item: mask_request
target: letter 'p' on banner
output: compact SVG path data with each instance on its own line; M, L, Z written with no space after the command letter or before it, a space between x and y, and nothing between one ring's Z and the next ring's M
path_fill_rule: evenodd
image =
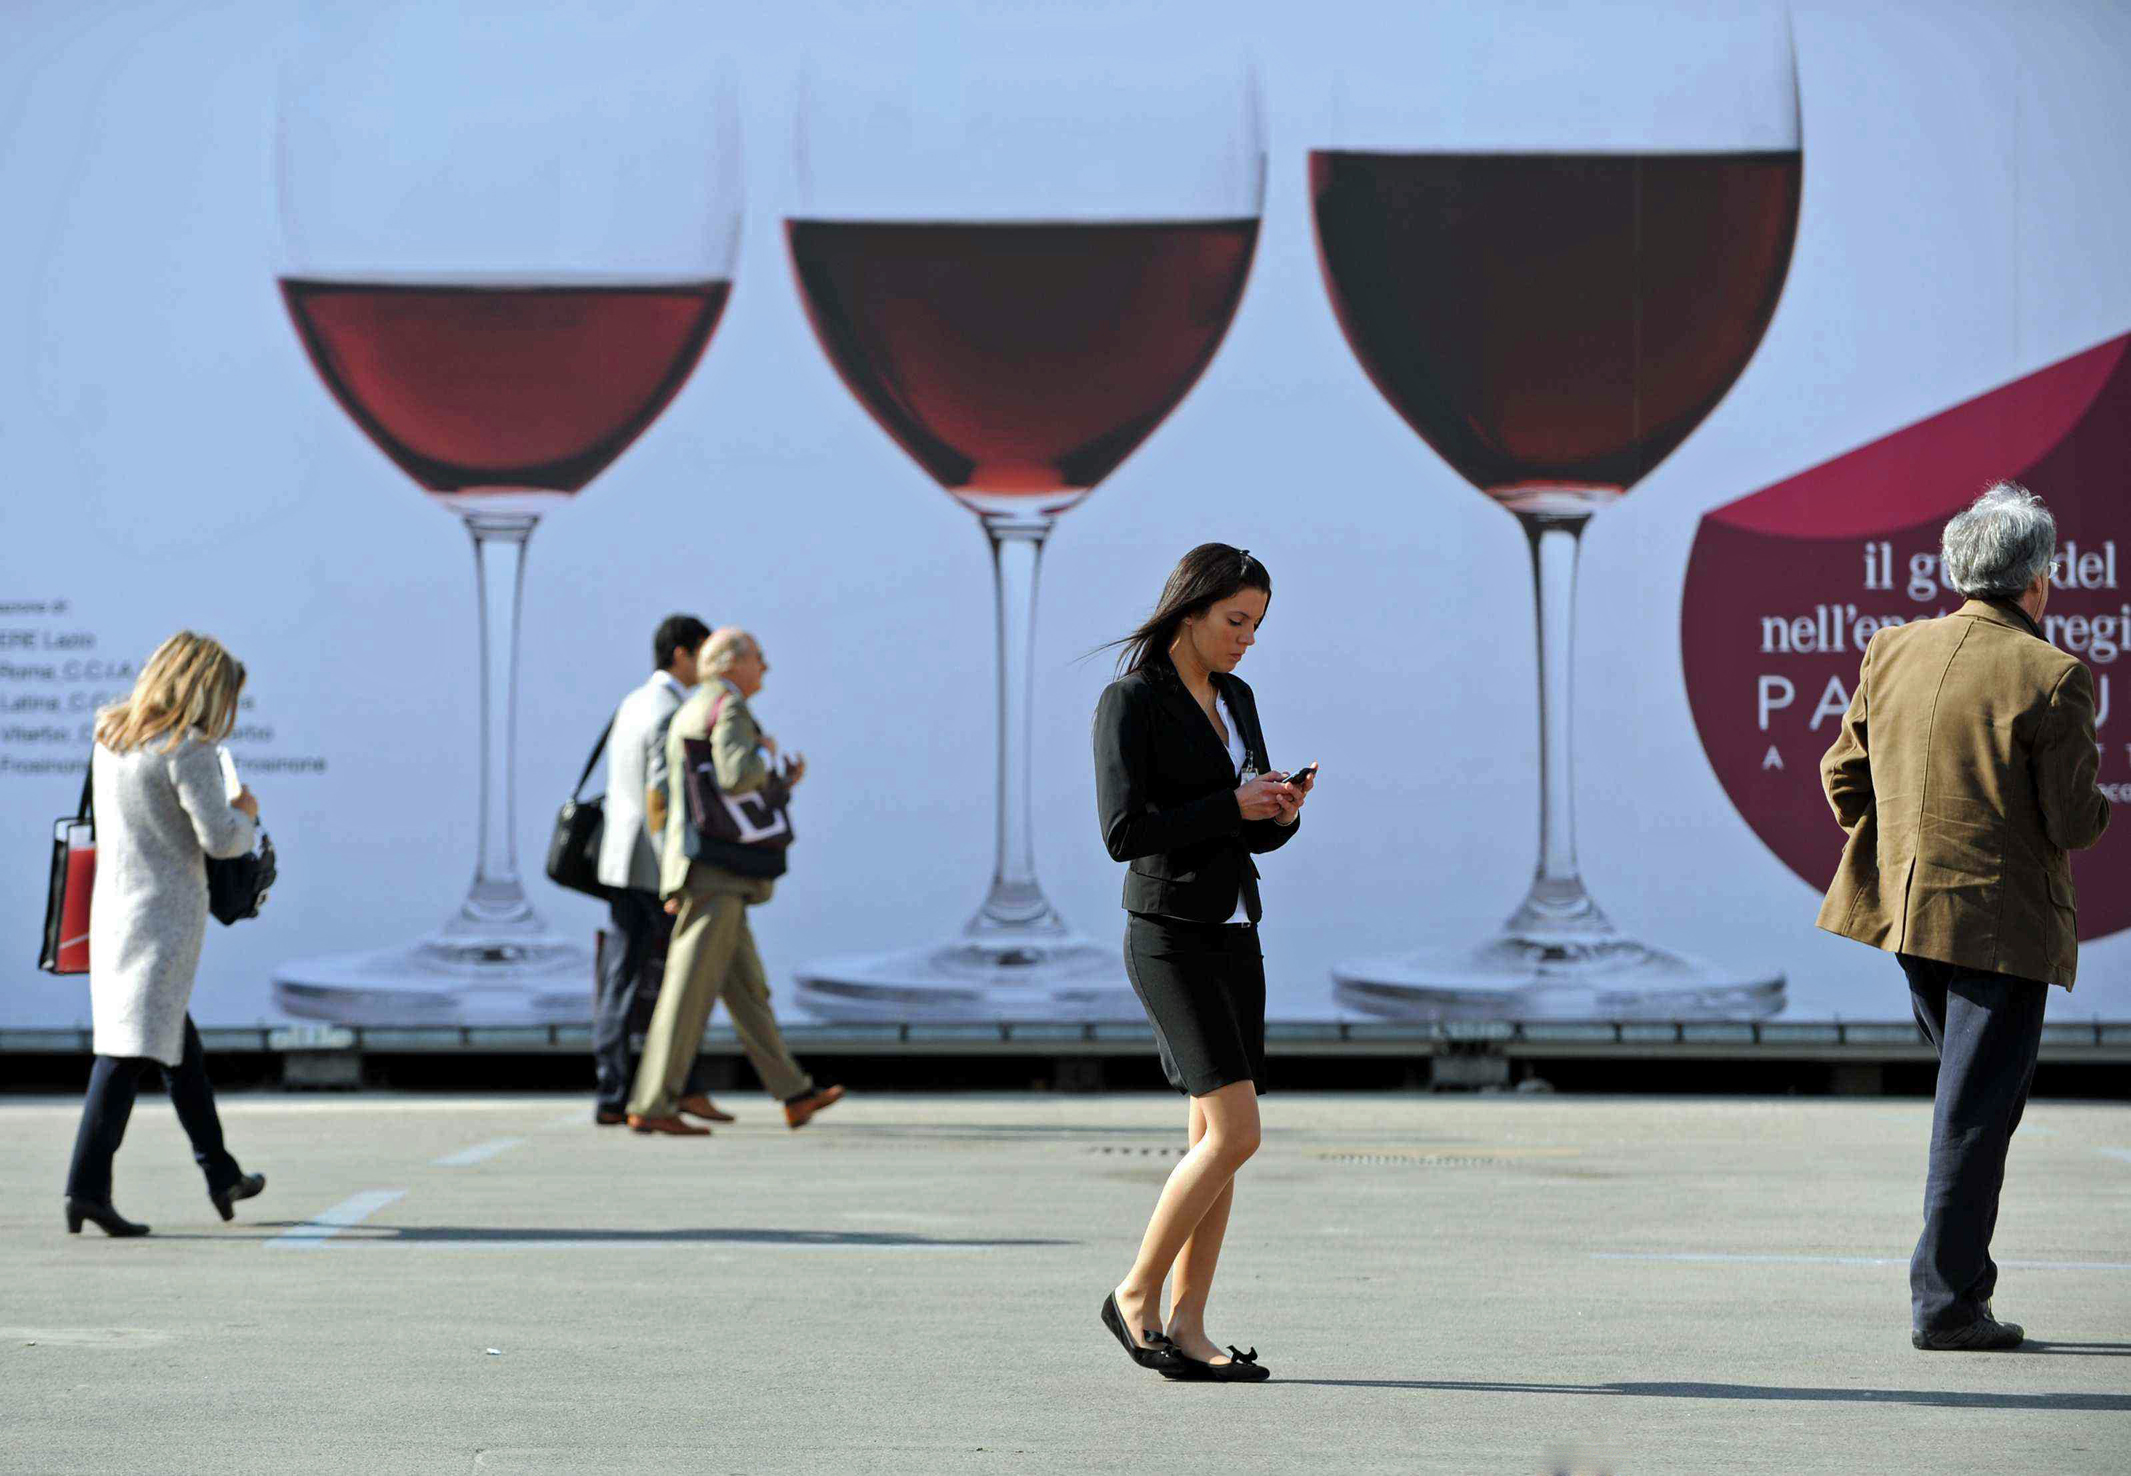
M1843 840L1820 790L1819 761L1839 730L1866 644L1879 627L1947 614L1963 601L1940 577L1939 541L1944 522L1998 478L2019 480L2044 500L2056 518L2060 545L2044 627L2054 644L2088 662L2096 680L2101 785L2118 804L2131 797L2131 725L2119 713L2131 692L2131 390L2131 335L2099 345L1708 513L1697 531L1683 595L1682 644L1688 695L1703 747L1731 801L1762 840L1807 883L1824 889L1839 863ZM2074 856L2083 940L2131 927L2131 823L2117 823L2094 849Z

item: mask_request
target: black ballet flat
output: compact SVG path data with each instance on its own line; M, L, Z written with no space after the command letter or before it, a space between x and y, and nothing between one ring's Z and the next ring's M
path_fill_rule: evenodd
M1222 1382L1255 1382L1270 1379L1270 1370L1257 1363L1255 1347L1247 1353L1230 1344L1231 1363L1215 1363L1194 1359L1179 1350L1172 1350L1172 1362L1160 1370L1165 1378L1177 1381Z
M1138 1366L1167 1373L1172 1359L1179 1357L1169 1339L1153 1329L1145 1330L1146 1346L1136 1343L1127 1330L1113 1293L1107 1295L1100 1312L1102 1324L1113 1333Z
M84 1221L96 1224L108 1237L121 1238L145 1236L151 1232L149 1224L127 1221L108 1201L94 1201L68 1196L65 1202L67 1228L70 1234L79 1234Z
M251 1198L259 1194L266 1185L265 1175L256 1173L243 1176L234 1184L220 1191L210 1191L210 1198L221 1219L226 1222L233 1219L233 1206L235 1202Z

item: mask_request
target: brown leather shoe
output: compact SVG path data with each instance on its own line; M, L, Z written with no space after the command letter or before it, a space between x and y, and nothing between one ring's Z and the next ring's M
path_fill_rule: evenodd
M788 1126L795 1130L805 1125L813 1116L842 1099L846 1091L841 1085L831 1085L789 1101L783 1105Z
M680 1136L708 1136L712 1130L687 1123L677 1116L657 1117L647 1117L632 1113L627 1115L627 1123L632 1132L639 1134L664 1134Z
M717 1108L706 1094L693 1094L681 1098L678 1105L679 1112L715 1123L731 1123L736 1120L732 1115Z
M594 1123L600 1126L623 1125L627 1119L625 1113L602 1110L595 1110Z

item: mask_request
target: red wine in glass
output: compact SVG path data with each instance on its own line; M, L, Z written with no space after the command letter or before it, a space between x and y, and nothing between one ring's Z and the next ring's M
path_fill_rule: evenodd
M474 559L478 685L476 844L471 881L442 926L412 940L288 960L273 969L274 999L288 1013L364 1026L416 1022L515 1026L583 1021L590 951L543 920L519 874L516 794L519 655L528 545L541 520L608 470L674 401L720 323L733 276L745 190L736 70L703 7L584 6L545 0L511 6L507 25L481 8L413 0L294 0L282 40L273 152L279 223L278 288L304 350L334 400L393 463L465 529Z
M575 493L624 451L677 393L703 352L723 312L731 284L722 280L652 285L446 285L283 278L283 296L314 366L344 409L401 468L432 493L480 493L483 489Z
M1790 259L1800 199L1801 154L1793 150L1720 153L1536 154L1312 152L1310 176L1322 273L1347 341L1384 397L1449 464L1475 486L1514 506L1524 488L1572 486L1626 491L1668 455L1713 409L1749 361L1775 309Z
M1057 511L1102 480L1160 424L1206 368L1234 315L1257 241L1257 219L1065 223L929 223L792 219L787 238L809 317L829 357L852 392L898 443L945 488L985 511L1027 500Z
M983 1015L1111 1014L1132 1006L1116 979L1116 953L1072 933L1036 882L1030 822L1030 659L1039 555L1057 514L1080 501L1156 429L1204 372L1235 314L1256 248L1256 216L1074 222L928 222L790 218L787 238L808 316L833 365L861 404L924 470L980 518L993 552L999 638L999 815L995 872L983 904L957 939L920 950L827 959L801 967L799 997L813 1009L841 1018L968 1018Z
M1336 314L1358 360L1390 404L1457 472L1519 518L1531 547L1537 602L1540 740L1540 857L1530 889L1499 935L1475 949L1346 962L1333 969L1340 1000L1370 1012L1414 1016L1758 1017L1782 1006L1782 977L1720 969L1622 935L1582 883L1574 846L1571 746L1573 595L1579 538L1592 512L1638 483L1706 418L1744 369L1770 322L1787 273L1800 206L1801 152L1789 149L1591 153L1313 151L1309 166L1320 265Z
M705 349L730 293L726 278L650 283L487 283L325 279L292 275L280 279L283 297L310 359L340 406L403 471L462 517L473 536L481 611L483 759L479 858L466 902L439 934L407 948L295 961L276 971L276 999L294 1014L369 1023L493 1019L517 1023L577 1018L583 1009L580 991L562 986L576 974L583 952L549 931L528 902L516 872L513 743L518 596L525 545L539 517L538 501L575 494L623 452L675 396Z

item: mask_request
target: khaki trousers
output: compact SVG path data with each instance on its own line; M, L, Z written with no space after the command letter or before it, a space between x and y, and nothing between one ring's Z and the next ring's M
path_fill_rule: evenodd
M813 1082L789 1053L771 1006L768 982L747 922L745 897L731 893L704 893L691 890L683 893L657 1002L627 1112L646 1118L673 1116L715 1002L723 997L742 1048L770 1093L781 1101L811 1091Z

